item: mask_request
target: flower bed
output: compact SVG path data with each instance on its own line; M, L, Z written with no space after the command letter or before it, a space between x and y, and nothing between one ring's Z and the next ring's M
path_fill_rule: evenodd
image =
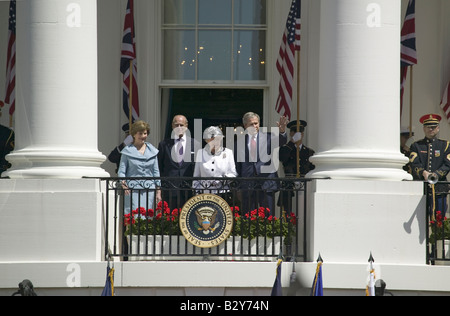
M280 218L272 215L269 209L261 208L248 212L243 212L237 207L231 207L234 217L233 229L229 238L217 247L202 250L188 243L181 233L179 225L179 209L171 210L166 203L160 202L155 210L142 208L134 210L129 214L125 215L124 223L126 227L125 235L127 236L130 247L130 254L139 255L143 254L162 259L166 259L170 256L183 256L183 260L190 255L199 255L218 256L222 258L229 257L236 259L236 256L244 257L253 256L269 257L278 256L285 246L290 244L295 235L297 222L297 218L294 213L283 214ZM140 256L130 256L130 259L144 259Z

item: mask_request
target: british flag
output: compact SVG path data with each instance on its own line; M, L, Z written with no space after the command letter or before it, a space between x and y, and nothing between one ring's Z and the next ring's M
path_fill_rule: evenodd
M291 111L293 92L295 65L296 56L295 52L301 48L301 0L293 0L291 5L282 39L282 40L276 64L277 69L280 75L279 93L275 108L278 113L285 116L290 119L291 115Z
M136 47L134 25L134 13L133 9L134 7L133 0L128 0L127 8L125 18L122 43L121 62L120 69L123 75L123 109L126 115L130 120L129 113L130 77L132 78L132 85L131 89L132 101L132 120L134 121L138 119L139 115L139 109L137 77ZM132 74L130 75L130 69L132 69ZM129 65L132 64L132 68Z
M404 86L406 79L408 67L417 64L416 38L415 25L415 0L410 0L408 5L404 22L401 32L401 109L403 102Z
M6 78L6 91L5 98L4 102L10 105L9 112L10 116L12 116L15 110L15 74L16 52L15 48L16 44L16 0L11 0L10 3L9 16L8 39L7 55Z

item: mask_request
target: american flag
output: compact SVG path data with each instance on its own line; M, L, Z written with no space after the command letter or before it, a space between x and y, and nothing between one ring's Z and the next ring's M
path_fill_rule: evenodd
M415 0L410 0L408 5L404 22L401 32L401 106L403 102L404 86L406 79L408 67L417 64L416 38L415 27Z
M4 102L10 105L9 114L12 116L15 110L15 67L16 53L15 49L16 43L16 0L11 0L10 3L9 17L8 40L7 56L6 77L6 93Z
M440 104L441 107L444 112L448 122L450 123L450 97L449 93L450 91L449 86L450 88L450 81L447 85Z
M291 116L291 110L293 91L295 64L295 51L301 49L301 0L293 0L290 9L286 24L286 28L284 32L278 58L276 64L277 69L280 75L279 91L279 95L277 100L275 110L281 115L285 115L289 120Z
M129 104L130 82L130 61L132 61L133 68L132 75L132 116L133 121L138 119L139 115L139 104L138 97L137 76L136 49L134 25L133 0L128 0L127 8L125 18L122 44L121 61L120 69L123 75L123 109L126 115L129 119Z

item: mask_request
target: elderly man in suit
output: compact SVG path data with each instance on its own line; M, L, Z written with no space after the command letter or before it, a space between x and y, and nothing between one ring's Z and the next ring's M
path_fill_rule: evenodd
M201 144L197 141L187 135L188 127L188 121L186 117L182 115L175 115L172 121L172 133L171 138L165 139L159 143L158 150L159 150L158 157L159 166L161 177L192 177L195 165L195 152L201 148ZM192 195L191 189L191 181L184 182L172 180L172 184L181 189L179 192L173 191L168 191L163 189L163 193L162 200L168 202L170 208L181 208L184 204Z
M278 164L278 157L273 157L275 149L285 144L287 140L286 132L287 118L282 116L277 124L279 129L274 133L267 132L260 130L260 118L257 113L249 112L243 115L243 124L245 129L244 138L239 140L235 143L235 154L236 168L239 176L245 178L277 178ZM269 208L273 212L275 206L274 201L274 195L278 187L276 181L265 180L250 183L246 181L242 184L242 206L245 212L248 212L259 207Z

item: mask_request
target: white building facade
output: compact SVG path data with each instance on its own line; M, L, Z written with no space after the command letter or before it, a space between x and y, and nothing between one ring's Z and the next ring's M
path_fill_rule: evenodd
M416 140L423 136L418 118L427 113L440 113L440 99L450 76L450 22L445 18L450 7L446 0L416 1L418 65L414 66L413 94L405 93L405 107L400 116L400 30L408 1L392 0L302 0L302 44L299 81L293 99L300 93L300 117L308 122L306 144L317 151L313 159L316 169L307 176L313 179L308 190L308 262L295 263L298 282L305 288L310 287L315 269L314 260L320 253L324 259L324 288L330 293L363 295L368 276L367 259L372 251L378 278L385 279L390 291L401 294L434 293L447 294L450 290L445 273L447 267L428 265L426 261L425 224L425 201L422 182L414 182L402 167L408 160L399 152L399 130L408 125L411 114ZM122 109L122 77L119 69L123 24L127 0L26 0L17 2L17 76L15 124L16 150L7 157L12 166L0 181L0 294L8 295L24 279L31 279L39 292L46 294L97 294L93 289L101 289L105 280L104 218L105 188L98 178L115 176L115 166L105 158L124 137L121 127L127 120ZM221 10L218 16L211 0L164 0L146 1L135 0L135 9L140 117L151 125L150 141L155 145L167 134L167 122L180 110L190 118L203 118L203 128L215 124L231 126L240 120L244 110L260 112L263 126L274 126L278 116L274 108L278 93L279 75L274 67L291 0L245 0L213 1ZM116 294L182 295L268 295L274 279L275 262L121 262L115 263ZM0 2L0 21L6 31L8 1ZM285 263L282 278L288 286L293 263ZM450 139L449 128L445 118L441 125L441 138ZM191 276L206 272L221 276L207 281ZM0 53L0 65L5 64L6 57Z

